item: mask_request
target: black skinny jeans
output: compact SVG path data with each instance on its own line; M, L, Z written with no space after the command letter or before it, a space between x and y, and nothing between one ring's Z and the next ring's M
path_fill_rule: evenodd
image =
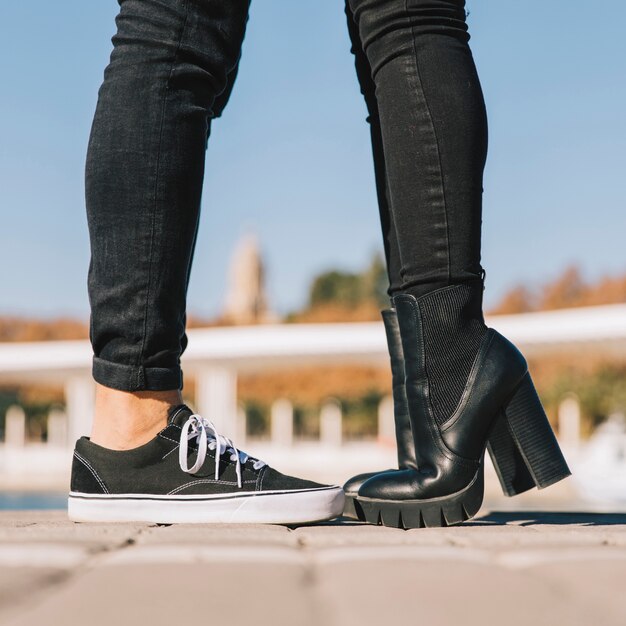
M482 272L480 261L482 201L482 179L487 149L487 121L482 91L470 49L463 0L347 0L346 11L358 78L368 109L381 220L390 284L389 295L407 291L417 297L444 286L480 279Z
M89 272L94 380L106 386L126 391L182 389L181 355L186 346L185 301L198 224L206 145L212 119L220 114L233 87L248 15L249 0L121 0L110 64L106 68L90 138L86 169L86 197L92 256ZM417 296L444 285L477 279L480 275L480 240L482 173L486 150L486 121L481 91L469 48L462 0L349 0L347 12L359 80L368 106L380 210L390 282L390 295L405 290Z

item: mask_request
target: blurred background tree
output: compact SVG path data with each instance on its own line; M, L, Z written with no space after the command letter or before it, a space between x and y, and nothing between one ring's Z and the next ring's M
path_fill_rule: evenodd
M379 254L375 254L366 268L361 272L353 273L334 269L323 272L313 278L309 291L308 301L305 307L286 316L285 321L290 322L334 322L357 321L376 321L380 319L380 310L391 305L387 293L388 282L385 261Z

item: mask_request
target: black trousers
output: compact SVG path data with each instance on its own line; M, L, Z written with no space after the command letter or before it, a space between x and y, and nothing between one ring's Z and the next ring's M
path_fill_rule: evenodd
M222 112L234 83L248 15L249 0L121 0L112 55L100 91L89 143L86 168L86 195L91 251L88 287L91 307L90 335L94 352L93 377L105 386L127 391L181 389L180 357L186 346L185 301L198 224L206 147L211 121ZM420 295L444 285L479 279L482 176L486 151L486 119L481 91L469 47L462 0L349 0L346 10L359 81L368 107L382 228L390 282L389 295L404 291Z
M390 296L403 291L418 296L443 286L480 279L482 271L480 263L482 199L482 180L487 148L487 122L483 96L470 49L463 0L347 0L346 10L357 74L368 109L382 229L389 272Z

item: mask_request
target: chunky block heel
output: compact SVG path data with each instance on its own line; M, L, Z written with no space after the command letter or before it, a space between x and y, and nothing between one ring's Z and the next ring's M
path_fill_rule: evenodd
M509 428L503 411L496 419L490 434L487 447L493 464L504 494L511 497L529 490L535 487L535 482L518 448Z
M505 407L501 418L497 420L489 441L489 448L505 493L514 495L528 489L530 480L539 488L547 487L565 478L571 474L538 396L529 373L527 372L511 399Z

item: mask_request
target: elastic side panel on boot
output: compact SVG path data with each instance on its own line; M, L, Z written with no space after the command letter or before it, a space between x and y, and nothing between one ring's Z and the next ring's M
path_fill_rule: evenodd
M451 415L457 407L470 374L471 368L487 329L484 323L482 312L482 283L460 285L441 289L426 295L418 299L423 326L426 369L433 412L438 423L443 424Z

